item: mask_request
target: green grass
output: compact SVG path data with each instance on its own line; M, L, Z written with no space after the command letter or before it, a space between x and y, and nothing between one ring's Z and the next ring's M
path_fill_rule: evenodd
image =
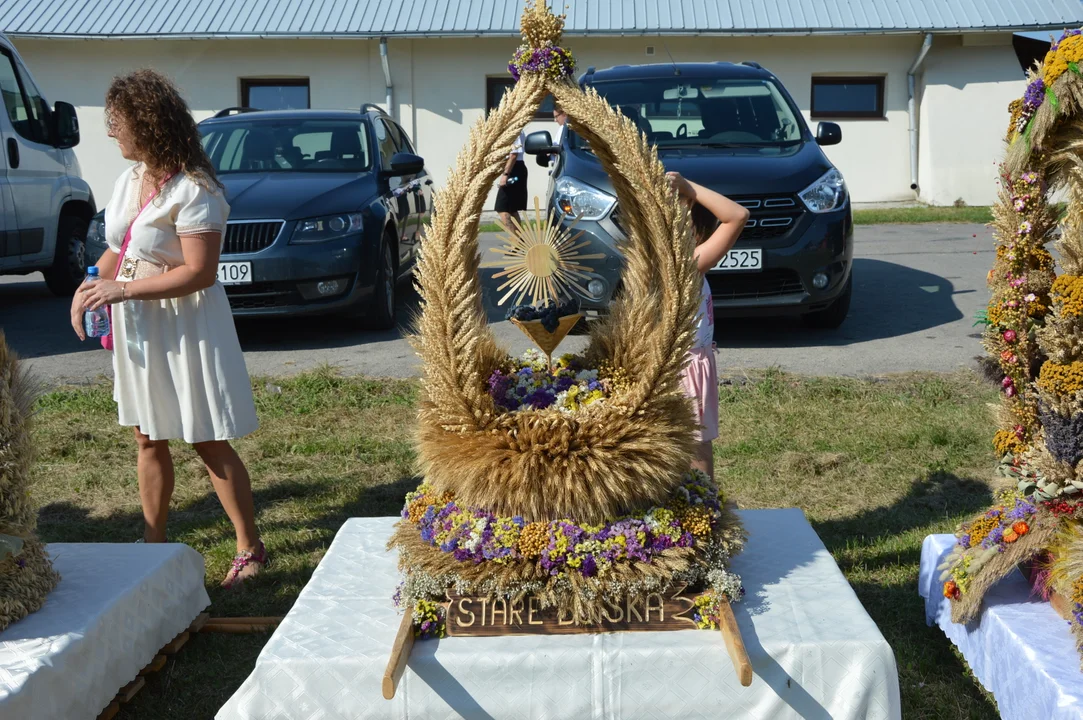
M854 221L856 225L893 224L945 223L967 223L986 224L992 221L991 209L986 206L961 207L915 206L910 207L875 209L854 209Z
M972 374L904 376L873 381L803 378L770 371L722 387L722 440L716 443L718 474L729 496L745 508L801 506L892 647L899 667L904 718L996 718L996 711L938 628L927 628L916 584L921 540L929 533L950 531L958 520L988 504L991 426L986 405L996 395ZM412 440L417 387L414 382L343 379L326 370L291 378L255 381L262 430L237 444L254 478L259 525L276 558L274 566L239 593L218 590L233 551L232 533L196 456L187 447L176 446L177 485L170 525L171 539L189 544L207 557L207 587L215 616L280 615L288 611L344 519L354 516L386 516L398 512L403 494L414 487ZM41 508L39 531L46 541L130 542L142 533L131 432L118 427L108 386L54 391L40 400L35 434L38 456L33 492ZM209 718L243 682L268 635L197 635L121 714L122 718Z

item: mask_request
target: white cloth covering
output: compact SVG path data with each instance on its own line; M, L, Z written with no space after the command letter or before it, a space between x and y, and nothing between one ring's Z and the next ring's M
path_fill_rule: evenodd
M250 383L227 296L217 280L212 287L170 300L130 300L112 307L114 342L114 393L121 425L138 427L153 440L182 439L189 443L232 439L252 433L258 426ZM183 174L173 178L140 214L139 194L143 169L140 165L121 174L104 214L109 247L119 253L127 229L136 217L126 256L170 267L185 264L179 236L213 232L224 233L229 207L221 193L204 188Z
M204 562L201 554L182 544L51 544L46 547L62 580L41 609L0 632L0 718L14 720L94 720L122 687L132 681L165 644L185 630L210 601L204 586Z
M756 675L751 688L740 687L719 632L702 631L645 632L593 635L457 638L416 642L394 700L382 699L381 680L400 619L390 600L399 579L395 556L384 549L395 518L352 519L347 521L292 609L261 652L252 674L216 716L220 720L319 720L369 718L660 718L831 718L901 718L897 672L893 653L800 510L742 511L750 541L733 568L742 575L749 595L734 609Z
M1083 676L1080 672L1080 659L1067 623L1046 602L1032 596L1026 579L1017 569L986 593L981 616L969 625L952 623L949 601L943 597L938 567L957 539L951 534L928 535L923 542L919 575L919 593L925 600L927 624L937 624L958 648L981 684L994 695L1001 717L1008 720L1083 720Z

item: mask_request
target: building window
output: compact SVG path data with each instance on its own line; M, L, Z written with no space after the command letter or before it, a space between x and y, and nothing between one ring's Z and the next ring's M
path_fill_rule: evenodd
M509 77L488 77L486 81L486 115L498 106L506 90L514 86L515 81ZM540 119L553 120L554 97L548 94L538 109L535 118Z
M309 79L241 79L241 103L242 107L265 110L308 109L310 105Z
M811 118L884 118L884 97L885 77L812 77Z

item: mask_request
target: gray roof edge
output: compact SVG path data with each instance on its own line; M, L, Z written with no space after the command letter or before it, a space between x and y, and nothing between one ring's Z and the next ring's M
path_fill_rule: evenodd
M385 38L392 39L436 39L489 37L494 38L520 38L520 32L463 30L459 31L415 32L297 33L177 33L117 34L83 33L43 33L4 31L5 36L16 38L62 40L312 40L352 40ZM690 37L695 36L728 37L783 36L846 36L935 34L946 35L961 35L1056 31L1080 25L1081 21L1074 24L1011 26L991 26L971 28L878 28L856 29L831 28L731 30L636 30L568 31L565 36L571 38L607 37Z

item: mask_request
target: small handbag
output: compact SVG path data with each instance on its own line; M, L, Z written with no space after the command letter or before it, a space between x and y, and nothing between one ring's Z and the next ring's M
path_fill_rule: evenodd
M175 173L171 173L151 194L133 219L125 235L119 253L113 278L115 282L119 276L128 247L132 238L132 230L137 219L159 193L166 183L174 177ZM109 333L101 337L101 343L103 348L110 351L114 350L113 333L113 321L110 304L106 308L110 323Z

